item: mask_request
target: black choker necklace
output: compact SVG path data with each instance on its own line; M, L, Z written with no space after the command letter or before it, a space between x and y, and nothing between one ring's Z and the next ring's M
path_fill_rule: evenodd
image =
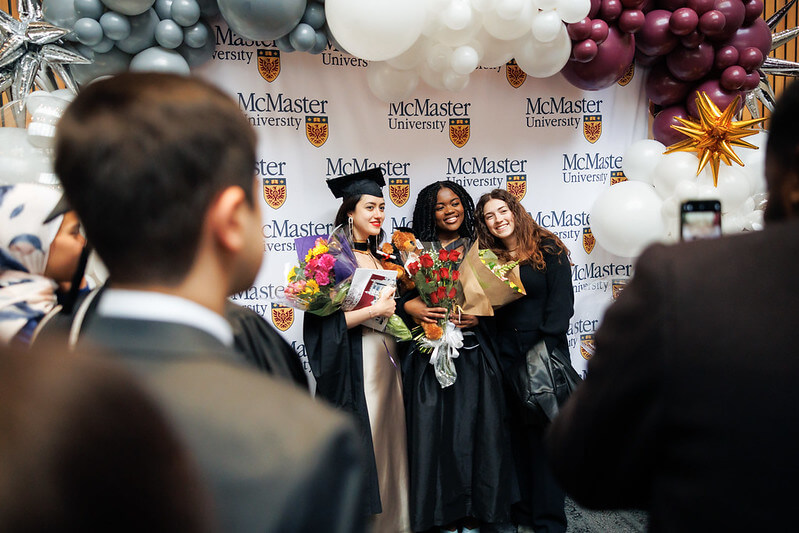
M368 245L368 241L354 241L352 246L354 250L359 251L368 251L369 249Z

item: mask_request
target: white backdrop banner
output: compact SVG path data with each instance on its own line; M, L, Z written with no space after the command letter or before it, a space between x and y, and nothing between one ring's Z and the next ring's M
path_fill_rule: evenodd
M247 41L221 23L213 27L216 40L215 58L198 71L232 95L259 134L257 173L263 184L263 219L264 263L254 286L232 297L236 303L252 308L274 324L308 364L302 339L302 312L282 305L287 266L296 264L295 237L329 233L338 204L325 184L325 179L379 166L387 178L386 232L409 224L417 192L433 181L447 179L460 183L475 199L493 188L505 188L516 195L538 223L556 233L572 252L575 313L568 335L573 365L581 372L593 352L593 335L605 308L632 273L631 259L615 257L596 246L590 227L589 212L594 199L611 184L624 179L621 166L623 153L632 142L647 137L647 101L642 89L643 76L630 73L619 85L597 92L580 91L558 75L545 79L528 78L514 64L474 72L466 89L456 93L433 90L422 83L410 98L389 104L379 101L369 90L366 77L368 62L329 48L319 55L280 52L272 42Z

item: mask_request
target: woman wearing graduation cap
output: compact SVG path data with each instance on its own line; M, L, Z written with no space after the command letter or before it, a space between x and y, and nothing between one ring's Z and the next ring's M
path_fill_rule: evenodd
M307 312L304 318L304 340L312 372L316 380L317 394L343 409L352 412L360 423L366 453L365 466L366 513L374 516L373 530L377 533L409 532L407 451L405 418L402 393L402 380L395 342L391 336L361 325L374 316L390 317L395 311L394 290L385 290L371 307L345 312L341 310L323 318ZM382 224L385 219L385 204L381 187L385 184L382 171L377 168L329 180L327 184L336 198L343 198L334 223L342 226L360 267L381 269L376 248L383 235Z

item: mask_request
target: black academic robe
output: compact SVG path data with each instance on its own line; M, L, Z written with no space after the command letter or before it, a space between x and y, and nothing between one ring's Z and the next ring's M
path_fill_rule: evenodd
M303 330L304 341L312 373L316 381L316 395L330 402L335 406L353 415L358 422L364 453L364 470L365 514L377 514L382 512L376 465L364 387L362 340L361 325L347 330L344 312L338 311L324 318L305 312Z

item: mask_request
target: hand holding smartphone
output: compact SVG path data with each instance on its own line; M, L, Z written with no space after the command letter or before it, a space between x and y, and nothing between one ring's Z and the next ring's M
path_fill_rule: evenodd
M681 203L680 222L680 240L687 241L709 238L716 238L722 236L721 221L721 205L719 200L692 200Z

